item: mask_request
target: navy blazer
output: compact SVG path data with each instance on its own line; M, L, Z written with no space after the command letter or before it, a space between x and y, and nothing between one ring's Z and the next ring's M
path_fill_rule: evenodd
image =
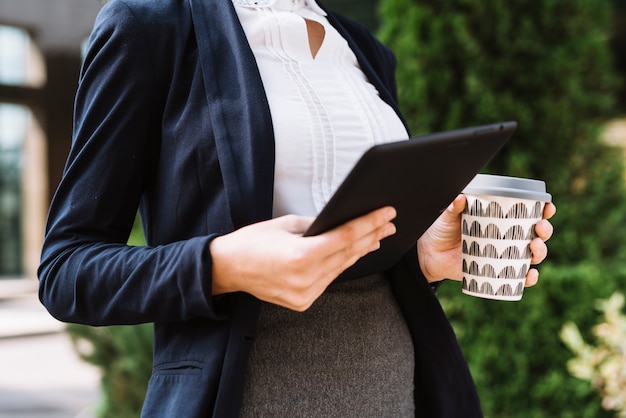
M244 292L212 298L210 240L242 226L271 217L274 162L274 139L269 107L256 63L230 0L113 0L102 8L91 36L77 94L72 146L61 182L51 205L39 272L41 300L53 316L64 321L94 325L155 323L154 367L142 413L147 417L234 417L238 415L248 354L254 340L260 302ZM450 326L436 298L420 271L414 250L387 273L411 331L416 353L415 392L418 417L481 417L478 398L466 364ZM365 74L386 102L399 113L394 80L395 58L359 24L331 12L327 17L352 47ZM130 247L125 245L139 207L148 247Z

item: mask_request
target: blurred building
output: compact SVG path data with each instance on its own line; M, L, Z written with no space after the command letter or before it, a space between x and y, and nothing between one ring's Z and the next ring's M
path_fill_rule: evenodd
M0 280L15 279L35 279L49 200L60 178L71 140L73 97L76 89L81 59L81 48L89 34L101 5L100 0L0 0Z

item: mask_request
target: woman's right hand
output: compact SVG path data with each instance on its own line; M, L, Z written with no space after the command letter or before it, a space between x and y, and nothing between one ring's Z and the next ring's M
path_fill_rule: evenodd
M214 239L209 243L212 260L212 290L214 295L240 291L249 293L259 299L297 311L303 311L309 308L337 276L363 256L379 248L382 239L395 233L395 227L391 220L397 215L393 207L384 207L348 222L336 228L316 236L302 237L314 218L289 215L250 225Z

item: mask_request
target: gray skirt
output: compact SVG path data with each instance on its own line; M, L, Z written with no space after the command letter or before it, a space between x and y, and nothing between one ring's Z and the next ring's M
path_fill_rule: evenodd
M414 417L415 406L413 393L414 355L412 340L404 319L387 281L380 275L333 284L306 312L299 313L265 303L260 314L258 333L250 357L241 412L241 418L256 417Z

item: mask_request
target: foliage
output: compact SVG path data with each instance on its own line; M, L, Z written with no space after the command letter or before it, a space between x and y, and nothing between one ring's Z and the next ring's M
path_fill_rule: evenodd
M612 31L610 41L612 53L615 58L615 67L618 73L621 75L622 79L626 79L626 0L611 0L613 7L613 20ZM618 95L619 107L622 113L626 112L626 83L623 83Z
M619 85L615 75L608 41L611 18L610 2L593 0L500 1L496 0L381 0L380 36L395 52L398 58L398 82L401 105L415 134L514 119L520 124L516 133L488 167L490 172L545 180L560 211L553 221L558 232L551 243L551 258L560 263L594 259L599 262L626 256L626 234L616 234L626 223L626 195L622 178L623 162L619 153L600 142L598 134L603 122L616 115L615 92Z
M572 375L590 382L602 398L602 404L605 409L617 411L617 417L626 417L626 317L622 312L624 305L624 297L622 293L616 292L609 298L598 302L597 307L602 313L601 322L592 328L592 332L597 342L597 346L586 343L575 323L570 321L564 325L561 331L561 338L576 356L568 362L568 369Z
M139 417L152 367L152 328L149 324L133 326L94 327L72 324L67 326L69 334L80 357L84 360L98 367L102 371L101 388L103 397L98 412L98 416L104 418L128 418Z
M595 319L592 314L597 299L607 297L622 286L626 278L626 265L602 266L592 263L558 266L549 263L541 266L541 282L537 287L526 289L522 300L518 302L493 301L471 297L461 293L460 284L453 282L446 283L439 291L439 296L454 327L469 364L481 397L486 416L493 418L513 417L518 418L599 418L612 416L602 408L599 398L589 384L570 375L565 365L572 355L559 338L559 333L565 320L578 324L581 329L590 329Z
M591 386L569 374L565 364L572 355L558 338L563 322L573 321L582 329L589 329L595 299L607 297L626 281L626 268L619 263L626 258L626 194L621 153L601 142L599 134L604 122L616 116L615 92L620 88L609 46L612 19L611 6L619 1L575 0L509 1L488 0L380 0L380 38L392 48L398 57L398 86L401 105L415 134L509 120L518 121L518 130L485 171L545 180L558 208L548 262L541 266L542 282L536 289L527 289L521 302L507 303L472 298L462 294L459 287L449 283L439 291L475 378L487 417L539 418L544 417L609 417Z

